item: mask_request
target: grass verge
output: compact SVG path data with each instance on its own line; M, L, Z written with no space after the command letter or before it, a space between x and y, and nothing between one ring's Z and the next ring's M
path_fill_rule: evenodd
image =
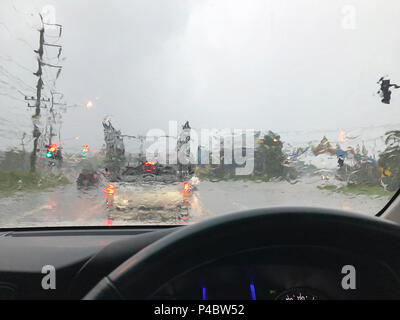
M325 190L333 192L341 193L346 194L365 195L369 196L390 197L394 196L394 192L386 191L382 186L374 185L368 185L351 184L339 187L334 185L328 185L318 186L317 188L321 190Z
M19 191L39 191L65 185L70 184L70 182L67 178L63 176L59 176L52 174L46 174L38 172L33 173L29 172L15 171L12 172L0 171L0 196L9 196Z

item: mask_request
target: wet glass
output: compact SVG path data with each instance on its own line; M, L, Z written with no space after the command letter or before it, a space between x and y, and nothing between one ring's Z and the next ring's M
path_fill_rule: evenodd
M26 227L188 224L229 212L275 206L305 206L324 207L375 215L386 205L400 187L400 113L400 43L395 41L400 24L397 14L400 8L398 1L358 0L349 4L341 0L325 2L277 0L132 1L2 0L0 6L0 228Z

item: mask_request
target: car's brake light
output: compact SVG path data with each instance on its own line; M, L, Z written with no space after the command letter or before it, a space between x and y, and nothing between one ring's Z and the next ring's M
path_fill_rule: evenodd
M108 185L104 190L103 189L104 193L106 193L107 196L113 196L115 194L116 188L113 184Z
M191 190L191 186L189 182L185 182L183 188L184 186L184 194L187 195L189 194Z
M144 170L147 172L151 172L155 170L156 170L155 162L153 161L146 161L144 164Z

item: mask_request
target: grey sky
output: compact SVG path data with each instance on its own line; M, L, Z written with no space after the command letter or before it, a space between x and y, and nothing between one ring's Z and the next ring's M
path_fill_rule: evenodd
M0 4L0 67L23 80L25 85L12 78L9 84L4 83L9 77L0 71L0 92L21 99L22 95L10 86L31 95L36 79L28 70L36 71L37 65L31 47L37 47L39 33L35 30L39 25L38 13L45 4L55 6L57 23L64 25L63 35L59 43L63 45L63 71L55 86L63 93L68 104L86 104L89 100L94 102L94 108L73 108L63 115L62 136L72 149L84 142L97 148L101 146L103 137L101 121L106 115L111 115L114 125L127 134L144 134L150 128L168 129L168 120L183 121L187 119L197 128L247 128L281 130L343 129L400 122L400 90L392 93L392 105L383 105L376 93L378 77L388 74L394 83L400 81L400 43L396 40L400 24L399 16L400 2L393 0L326 1L298 0L195 0L108 1L102 0L13 0L2 0ZM30 114L24 102L0 95L0 149L17 143L23 131L31 133ZM356 8L355 29L343 29L343 7L350 4ZM48 50L47 55L53 58L58 52ZM80 141L67 140L79 135ZM48 71L47 78L52 78L55 74ZM57 39L49 37L47 41L52 42Z

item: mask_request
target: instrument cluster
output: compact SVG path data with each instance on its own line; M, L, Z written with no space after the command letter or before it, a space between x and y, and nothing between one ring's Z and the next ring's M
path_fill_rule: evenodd
M224 300L314 300L345 299L400 298L400 286L396 276L387 265L379 261L372 261L366 258L327 248L303 247L276 247L258 249L240 253L217 260L180 275L162 286L154 295L155 299ZM353 276L349 270L354 272Z

